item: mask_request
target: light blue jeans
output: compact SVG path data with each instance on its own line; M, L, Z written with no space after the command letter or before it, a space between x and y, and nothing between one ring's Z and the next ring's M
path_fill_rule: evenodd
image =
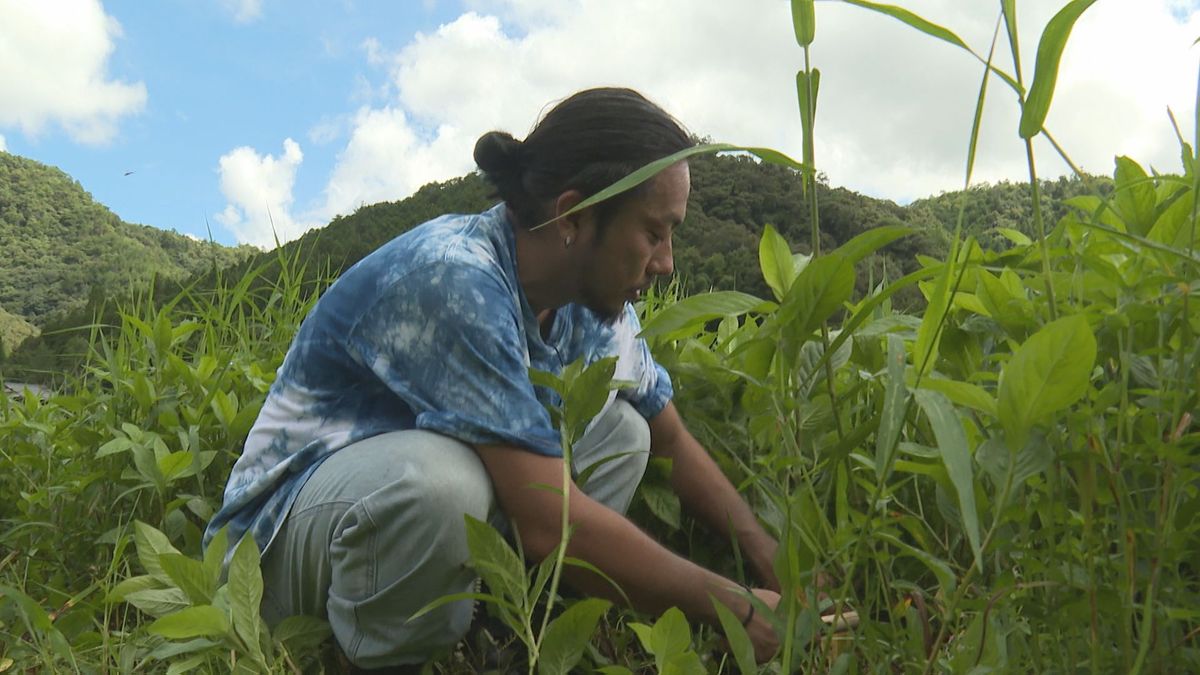
M460 441L431 432L414 430L384 434L355 443L334 453L307 479L277 536L265 554L262 565L264 580L263 616L271 626L289 615L304 614L328 618L338 643L352 663L363 668L419 663L451 648L466 634L473 616L472 601L451 602L409 623L409 616L441 596L475 590L477 575L470 569L463 514L504 527L506 522L496 503L488 474L474 450ZM598 418L574 450L575 473L603 461L581 488L591 497L624 514L646 467L650 440L648 424L629 404L618 399Z

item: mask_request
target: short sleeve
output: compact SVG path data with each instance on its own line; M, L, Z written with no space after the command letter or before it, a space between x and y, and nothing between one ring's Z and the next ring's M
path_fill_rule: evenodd
M412 409L417 427L443 434L470 444L504 444L526 448L542 455L561 456L560 438L528 377L529 362L519 304L498 271L472 261L450 259L418 266L392 283L352 328L348 345L351 355L371 371Z

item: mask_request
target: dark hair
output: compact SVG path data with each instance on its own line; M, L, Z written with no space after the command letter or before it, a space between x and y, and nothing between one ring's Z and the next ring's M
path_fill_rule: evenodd
M474 149L474 160L495 189L494 195L504 200L522 227L532 227L552 218L547 202L568 190L578 190L586 198L648 163L692 146L694 142L675 119L636 91L623 88L596 88L579 92L560 102L544 116L522 143L506 132L492 131L479 138ZM596 205L597 221L602 224L629 198L637 195L648 184L644 184Z

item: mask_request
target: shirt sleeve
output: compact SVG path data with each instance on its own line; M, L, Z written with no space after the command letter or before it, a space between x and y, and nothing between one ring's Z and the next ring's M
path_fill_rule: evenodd
M497 272L460 260L450 260L418 266L390 285L373 307L368 308L350 332L348 350L411 408L418 428L436 432L473 444L504 444L522 447L544 455L561 456L560 438L528 377L528 359L519 308L512 293Z

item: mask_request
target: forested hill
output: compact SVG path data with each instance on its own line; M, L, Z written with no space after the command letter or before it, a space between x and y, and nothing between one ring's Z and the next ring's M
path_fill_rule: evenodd
M227 266L251 254L249 246L233 249L206 242L198 242L178 233L127 223L97 202L74 180L59 169L0 151L0 339L8 347L55 316L64 316L87 305L90 296L119 294L134 288L144 288L153 275L182 280L213 265Z
M765 225L769 223L784 235L798 252L809 252L811 237L809 211L798 174L791 170L739 156L703 156L691 158L692 189L686 221L675 231L675 267L690 292L731 288L765 296L769 295L758 266L758 242ZM275 258L299 258L310 273L339 272L395 236L424 221L442 214L479 212L494 203L487 183L474 173L450 181L427 185L405 200L368 205L349 215L336 217L327 227L310 232L278 251L265 253L224 274L228 279L239 279L241 269L268 264ZM912 221L909 210L889 201L873 199L842 188L818 187L823 248L827 250L870 228L896 223L913 225L917 233L886 248L884 257L892 273L914 269L916 252L938 255L946 250L949 230L933 216L923 214L921 222Z
M214 260L225 283L234 283L253 267L262 283L272 278L281 259L301 264L309 278L334 276L393 237L442 213L477 213L492 204L489 186L476 174L426 186L404 200L367 205L271 252L246 255L246 248L232 250L192 241L174 233L124 223L88 196L77 183L58 170L0 152L0 249L13 248L0 269L0 307L35 324L57 309L57 315L45 328L59 335L27 340L9 362L23 370L59 372L79 358L81 332L70 330L94 321L87 303L91 287L93 308L101 297L118 298L159 271L158 298L165 302L185 284L197 290L215 286ZM810 212L798 173L741 156L702 156L691 159L692 188L687 218L675 232L675 267L688 292L731 288L769 298L758 264L758 242L765 225L775 226L799 253L810 251ZM902 206L822 184L817 186L823 250L830 250L866 230L888 224L908 224L915 233L886 247L859 276L860 291L886 274L893 279L916 268L916 255L945 256L964 193L947 193ZM1027 183L975 187L965 194L964 229L987 245L1000 245L997 226L1032 232ZM1043 184L1046 221L1051 227L1063 213L1062 200L1087 191L1081 181L1064 179ZM4 327L5 315L0 310L0 335L29 335L29 324ZM896 300L904 305L920 301L915 290ZM1099 178L1090 189L1106 189L1107 179Z

